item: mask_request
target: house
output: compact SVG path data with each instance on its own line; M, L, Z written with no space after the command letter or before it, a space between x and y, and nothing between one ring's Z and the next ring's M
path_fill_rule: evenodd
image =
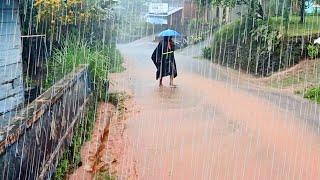
M15 110L24 103L23 71L22 68L22 47L20 26L19 13L19 0L2 0L0 3L0 127L6 124L8 117L15 113Z
M149 10L146 16L146 22L154 26L154 31L161 31L161 30L169 28L174 29L178 31L181 31L183 20L183 7L169 7L168 3L150 3L149 8Z

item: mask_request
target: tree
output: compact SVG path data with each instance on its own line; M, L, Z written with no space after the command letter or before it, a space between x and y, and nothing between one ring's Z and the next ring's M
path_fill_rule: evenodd
M200 6L204 6L211 5L213 1L216 1L214 0L197 0L197 2Z
M300 14L300 22L303 23L305 18L304 19L305 15L306 1L307 0L299 0Z
M314 4L320 4L320 0L294 0L299 4L300 16L300 23L304 23L305 19L305 9L311 7L309 6L313 3Z

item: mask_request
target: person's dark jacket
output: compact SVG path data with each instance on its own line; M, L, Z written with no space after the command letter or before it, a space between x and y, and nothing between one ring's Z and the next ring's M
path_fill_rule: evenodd
M156 78L157 79L162 78L160 77L170 76L177 77L177 72L175 59L174 54L174 44L172 40L168 40L167 38L164 38L164 40L160 41L157 47L154 51L151 58L157 69ZM170 50L169 46L170 47L172 48ZM169 45L170 42L170 46Z

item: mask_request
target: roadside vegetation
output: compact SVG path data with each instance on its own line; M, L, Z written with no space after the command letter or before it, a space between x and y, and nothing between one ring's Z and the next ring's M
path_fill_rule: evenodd
M242 0L238 1L234 0L217 0L205 1L199 0L199 3L210 5L218 5L224 7L234 8L236 6L247 6L247 12L236 20L221 27L213 33L213 40L210 46L203 48L203 56L213 62L251 74L260 77L270 76L277 73L277 78L271 77L270 85L273 87L279 87L283 88L287 87L300 86L295 91L305 97L319 102L319 68L317 57L319 59L320 46L313 44L313 40L319 37L320 29L320 18L319 13L309 14L304 13L308 5L305 0L298 0L262 1ZM307 63L307 69L292 70L288 69L307 59L316 59L311 63ZM264 12L265 7L269 8L272 11ZM314 0L314 4L320 1ZM310 64L315 64L310 68Z
M312 100L318 103L320 103L320 87L312 87L314 88L307 89L304 94L304 97Z
M85 114L85 115L77 125L75 128L71 144L63 154L63 155L59 161L54 177L54 179L58 180L62 180L66 179L67 175L78 168L81 164L81 157L80 152L81 148L84 143L85 142L91 138L91 136L96 118L96 111L98 104L96 100L98 99L94 99L89 107L89 108Z
M186 33L188 36L188 44L197 44L202 41L203 41L212 34L212 33L219 25L218 21L214 19L210 20L206 20L204 17L200 17L198 18L192 19L187 22L185 26L187 27Z
M118 72L123 70L122 63L123 59L120 53L116 48L114 44L103 45L103 44L98 42L90 43L74 37L70 37L63 43L63 48L59 49L55 49L51 57L48 62L48 75L46 79L45 78L44 88L47 88L51 86L57 81L63 77L67 74L71 72L77 67L82 64L87 64L89 67L90 76L96 89L96 93L99 93L99 96L105 94L104 90L108 80L108 73Z
M319 33L320 21L320 15L310 15L305 17L305 20L302 24L300 21L300 17L297 15L291 15L289 18L288 28L288 32L287 33L289 37L304 36L308 36L313 34L317 34ZM268 19L272 27L276 27L280 32L280 33L285 34L285 24L283 24L284 20L284 18L280 16L275 16L277 17L271 17Z
M248 73L263 76L267 76L284 69L291 67L299 62L307 56L314 58L318 56L318 51L319 47L311 44L311 39L317 38L317 34L311 34L309 33L319 31L319 28L314 25L315 23L313 16L306 17L306 22L300 26L298 17L292 16L290 18L289 25L295 26L299 23L299 30L302 34L298 35L296 28L288 28L287 32L285 31L285 27L281 24L282 18L273 18L270 20L259 20L256 27L250 28L245 24L246 20L246 17L233 22L222 27L213 34L214 39L212 45L203 49L203 56L208 59L210 59L214 62L234 68L239 68ZM320 26L320 21L319 19L318 23Z
M116 39L115 13L111 9L116 5L115 1L93 0L60 1L26 0L21 3L21 14L23 33L29 35L36 34L42 37L33 37L24 41L24 48L23 55L27 70L25 79L28 79L28 86L35 86L39 90L39 94L46 90L66 75L76 69L80 65L84 64L88 65L90 78L91 78L93 90L93 95L88 108L79 123L75 126L72 141L66 148L64 153L59 160L58 165L54 174L54 179L65 179L69 173L70 173L81 165L80 151L82 144L90 138L96 117L96 111L100 101L108 101L107 87L108 89L108 73L119 72L125 69L122 66L123 59L115 45Z

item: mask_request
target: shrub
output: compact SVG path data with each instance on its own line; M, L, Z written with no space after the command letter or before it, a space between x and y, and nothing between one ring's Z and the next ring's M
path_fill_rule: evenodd
M309 89L305 92L304 97L312 100L318 103L320 103L320 87L316 87Z
M212 57L212 48L210 47L204 47L206 48L202 49L202 53L203 57L207 59L211 59Z
M312 59L316 59L314 58L318 57L319 53L319 48L320 50L319 45L315 45L309 44L307 47L308 56Z
M266 76L272 73L294 65L299 62L301 58L305 55L306 51L302 45L306 38L290 37L284 37L280 31L266 20L260 20L255 22L255 26L249 28L244 18L223 26L213 34L213 40L211 45L212 57L216 63L235 68L239 68L249 73L261 76ZM211 56L205 56L205 58L211 58Z

